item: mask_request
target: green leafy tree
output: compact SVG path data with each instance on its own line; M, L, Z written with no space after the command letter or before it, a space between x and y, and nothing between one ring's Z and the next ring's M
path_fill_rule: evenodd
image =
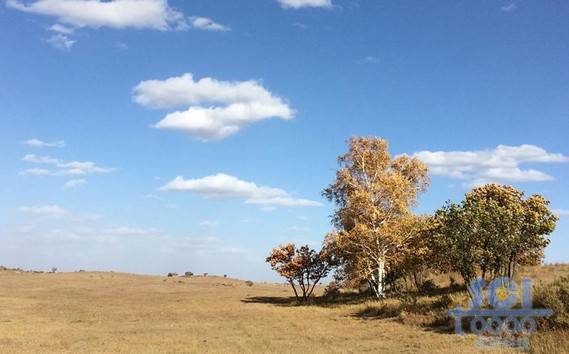
M549 208L549 203L543 196L535 195L524 199L524 193L510 186L490 184L473 189L466 196L461 204L448 203L435 214L431 248L436 252L439 268L459 272L467 283L480 274L483 278L499 276L514 277L519 266L539 264L543 257L543 251L549 243L547 236L554 231L557 218Z

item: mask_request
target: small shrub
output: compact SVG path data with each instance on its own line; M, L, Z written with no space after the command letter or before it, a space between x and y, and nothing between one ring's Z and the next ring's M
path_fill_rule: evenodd
M340 293L340 286L337 282L333 281L332 281L325 288L323 296L327 298L336 298Z
M184 273L184 276L187 277L191 277L195 274L192 272L188 271Z
M178 275L178 274L174 272L171 272L166 275L169 277L174 277Z
M404 294L400 296L401 310L407 312L418 312L419 305L418 298L415 294Z
M245 285L251 287L255 284L253 283L255 282L248 280L246 282L245 280Z
M224 274L223 277L226 278L228 277L227 274Z

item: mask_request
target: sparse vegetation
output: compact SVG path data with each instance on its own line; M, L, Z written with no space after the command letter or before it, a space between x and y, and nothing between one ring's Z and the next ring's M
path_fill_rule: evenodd
M542 283L535 289L534 302L537 307L552 309L553 311L553 316L546 320L548 327L555 330L569 330L569 274L558 278L556 280L550 283Z

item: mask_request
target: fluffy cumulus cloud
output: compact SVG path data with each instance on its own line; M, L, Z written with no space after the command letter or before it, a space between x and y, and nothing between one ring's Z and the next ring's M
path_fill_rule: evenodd
M70 37L76 28L99 28L104 27L116 29L124 29L128 28L157 30L162 31L195 29L213 31L228 31L229 27L219 24L206 17L189 17L169 6L168 0L111 0L107 1L99 0L37 0L33 1L13 0L7 0L6 5L10 8L29 13L51 17L56 19L57 23L47 29L55 33L46 40L52 46L59 49L67 50L73 47L77 41Z
M541 171L533 169L523 169L519 166L524 163L556 163L569 161L568 157L558 153L551 153L537 146L531 145L510 146L500 145L494 149L471 151L423 151L415 153L412 157L417 157L429 166L431 173L464 180L471 184L475 185L492 182L536 182L553 180L553 177Z
M277 0L283 8L289 8L296 9L309 7L322 8L330 8L333 6L331 0Z
M36 148L61 148L65 147L65 142L62 140L55 141L51 142L46 142L38 139L32 138L34 139L29 139L24 142L25 145Z
M54 17L61 23L76 27L89 27L93 28L106 27L118 29L128 28L164 30L185 28L186 24L184 15L170 7L167 0L115 0L111 1L91 0L39 0L27 2L16 0L7 0L7 6L25 12Z
M266 206L309 207L318 206L321 204L311 200L295 198L289 193L281 189L277 188L262 186L258 186L254 183L241 180L233 176L222 173L197 179L185 179L179 176L160 188L164 191L185 192L190 192L198 194L209 199L244 199L246 204L256 204Z
M294 112L283 99L273 94L256 81L243 81L239 82L221 81L207 77L195 81L192 74L186 73L181 76L169 78L165 80L150 80L139 83L134 89L134 101L146 107L162 108L189 107L186 110L171 112L154 126L160 129L171 129L184 131L202 140L209 140L222 139L237 132L244 126L263 120L271 118L278 118L286 120L293 118Z
M80 176L92 174L106 174L114 171L114 168L109 168L97 166L94 162L88 161L75 161L67 162L48 156L38 156L34 154L27 154L21 160L25 162L34 164L47 165L49 168L34 168L26 169L20 172L21 175L50 176Z

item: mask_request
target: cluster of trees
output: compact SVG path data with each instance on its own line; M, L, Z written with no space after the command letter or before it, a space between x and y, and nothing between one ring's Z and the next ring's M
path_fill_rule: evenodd
M467 193L460 204L448 202L432 215L416 215L411 209L416 206L419 194L426 191L429 185L428 168L420 160L404 155L393 158L389 154L387 141L380 138L355 137L350 139L348 152L337 159L340 165L334 181L322 194L337 206L331 220L335 230L326 236L320 253L305 246L298 249L292 244L282 245L273 250L267 260L275 270L289 281L299 299L308 300L316 284L334 268L336 279L348 285L366 281L376 298L383 298L387 291L394 290L403 279L421 287L426 272L458 272L467 284L476 277L489 278L499 276L514 277L519 266L540 264L549 241L546 237L554 230L557 218L549 208L549 203L543 196L535 195L525 198L524 193L510 186L491 184L478 187ZM297 288L301 288L302 296L298 295Z

